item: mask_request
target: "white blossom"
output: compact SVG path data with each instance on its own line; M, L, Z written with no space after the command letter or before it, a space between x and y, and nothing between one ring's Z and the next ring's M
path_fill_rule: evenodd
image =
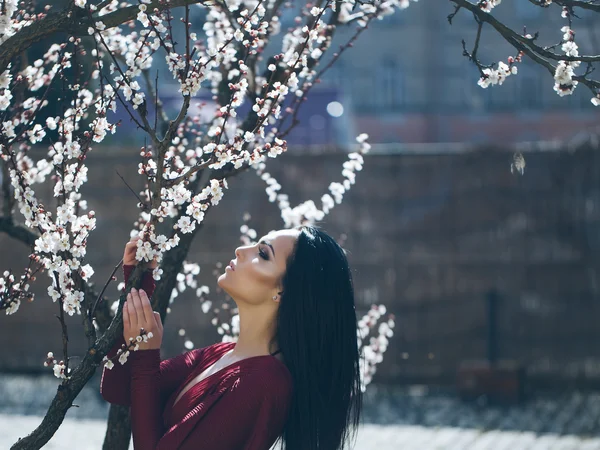
M129 350L125 352L121 353L118 359L119 363L122 365L124 365L127 361L127 359L130 354Z
M67 378L65 373L66 367L64 364L54 364L53 371L55 376L60 379L65 379Z
M84 265L86 266L81 267L81 274L82 278L86 281L88 281L94 273L94 271L92 267L88 264Z
M104 363L104 367L109 370L112 370L114 366L114 365L113 361L105 357L103 361L105 361Z
M579 56L577 44L573 41L569 41L564 43L563 42L562 49L568 57L569 56L575 57Z
M501 2L501 0L483 0L479 2L479 6L484 12L489 13L491 12L493 8L498 6Z
M514 63L512 56L509 60L511 66L501 61L498 64L498 69L491 68L487 68L483 69L483 73L482 77L478 80L478 85L484 88L495 85L502 85L507 77L517 73L517 68L515 65L511 65Z
M46 122L48 129L53 130L54 130L58 127L57 126L56 118L50 117L49 116L46 120Z
M176 226L181 232L185 234L190 233L195 229L196 223L197 222L190 220L192 219L188 216L182 216L178 221L176 225Z
M212 302L210 301L204 301L201 306L202 310L205 314L209 312L212 306Z
M13 299L13 300L8 308L6 308L6 315L11 315L15 313L16 313L19 308L20 304L21 303L19 299Z
M5 70L1 75L0 73L0 89L8 89L12 80L12 75L9 70Z
M556 82L554 88L558 95L562 97L563 96L572 94L579 81L573 80L574 72L574 67L578 66L576 64L565 61L559 61L559 62L556 68L554 77Z
M48 288L48 295L52 298L53 302L56 302L61 296L59 292L52 286L51 286L49 287Z

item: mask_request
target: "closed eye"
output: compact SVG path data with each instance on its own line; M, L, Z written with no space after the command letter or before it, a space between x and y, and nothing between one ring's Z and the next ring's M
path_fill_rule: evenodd
M269 260L269 258L268 253L264 252L263 250L259 248L259 256L265 260Z

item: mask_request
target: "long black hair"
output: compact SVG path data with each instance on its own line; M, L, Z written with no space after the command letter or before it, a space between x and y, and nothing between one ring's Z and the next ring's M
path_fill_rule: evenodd
M353 282L345 252L333 238L315 226L299 226L300 233L287 265L287 269L282 281L283 291L277 317L276 339L287 366L293 377L294 391L287 421L280 438L285 444L285 450L336 450L345 448L347 440L350 436L355 439L360 420L362 400L356 313L355 309Z

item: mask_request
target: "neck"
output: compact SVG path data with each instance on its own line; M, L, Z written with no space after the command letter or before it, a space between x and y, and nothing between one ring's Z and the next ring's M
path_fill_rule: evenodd
M242 358L265 355L269 355L278 349L276 342L270 343L275 333L275 318L276 310L270 309L268 310L261 306L240 304L238 306L240 322L240 331L238 339L234 349L231 354L235 357Z

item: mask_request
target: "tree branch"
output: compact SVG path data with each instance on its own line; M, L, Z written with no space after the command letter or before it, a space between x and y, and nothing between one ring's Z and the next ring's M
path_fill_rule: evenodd
M93 24L85 15L86 11L72 5L59 12L47 14L44 18L22 29L3 43L0 47L0 73L4 72L11 61L17 56L36 43L47 39L54 34L61 32L67 33L77 36L89 36L87 30ZM117 27L135 18L139 11L139 5L133 5L101 16L95 15L92 20L101 21L109 28ZM168 4L160 0L154 0L147 5L149 11L157 9L161 11L166 9L195 4L203 4L210 7L216 3L205 0L171 0Z
M40 235L21 224L15 223L12 217L0 217L0 232L4 232L15 239L32 248ZM99 328L103 331L107 329L112 319L110 315L110 311L106 301L104 302L99 302L100 306L96 313L96 320ZM86 299L93 299L100 298L90 284L81 280L83 291Z
M484 12L476 5L467 0L449 0L458 6L467 9L473 13L477 20L488 23L494 27L502 36L508 39L509 37L516 40L529 47L542 56L558 61L562 60L567 61L596 62L600 62L600 55L584 56L586 55L576 56L559 55L535 44L533 39L527 38L517 33L496 19L492 14Z
M14 199L12 193L12 189L10 181L10 176L7 165L4 161L0 161L0 166L2 181L2 191L3 199L2 212L5 218L11 218L14 203Z
M15 223L12 217L0 217L0 232L4 232L15 239L31 247L33 246L35 242L39 235L30 229L23 225Z
M122 266L123 262L122 258L121 261L114 267L113 271L109 277L102 290L99 295L98 295L91 308L90 309L88 316L90 320L92 320L94 316L95 312L100 301L101 301L105 291L115 275L118 269Z
M112 347L122 332L122 307L131 288L140 285L143 273L143 269L139 266L134 269L124 292L120 296L119 307L114 319L103 336L96 341L95 345L88 350L80 363L72 372L71 376L58 387L57 393L51 403L48 410L41 423L33 432L26 437L20 439L12 446L10 450L25 450L42 448L51 438L63 421L68 409L73 406L72 402L94 374L102 359Z
M154 87L152 86L152 82L150 78L150 69L142 69L142 75L146 83L148 95L155 106L155 115L154 130L160 130L162 135L164 136L168 128L168 117L163 108L163 104L158 95L158 70L157 70Z
M586 1L578 0L555 0L555 4L562 6L577 7L597 12L600 12L600 4L597 4Z
M54 278L56 286L61 295L58 300L59 314L60 315L56 316L61 325L63 347L64 367L65 365L64 374L68 378L69 371L69 367L70 363L68 353L68 341L69 343L68 330L64 318L64 305L62 292L60 292L60 285L57 274L58 273L54 272Z
M467 0L449 0L455 4L470 11L479 21L488 23L510 44L518 50L523 52L539 64L547 68L554 77L556 67L549 62L547 58L568 61L582 61L587 62L600 61L600 56L589 56L573 57L558 55L534 44L532 40L518 34L499 21L492 15L483 11L476 5ZM586 76L573 76L573 79L587 86L596 95L595 89L600 89L600 82L587 79Z

